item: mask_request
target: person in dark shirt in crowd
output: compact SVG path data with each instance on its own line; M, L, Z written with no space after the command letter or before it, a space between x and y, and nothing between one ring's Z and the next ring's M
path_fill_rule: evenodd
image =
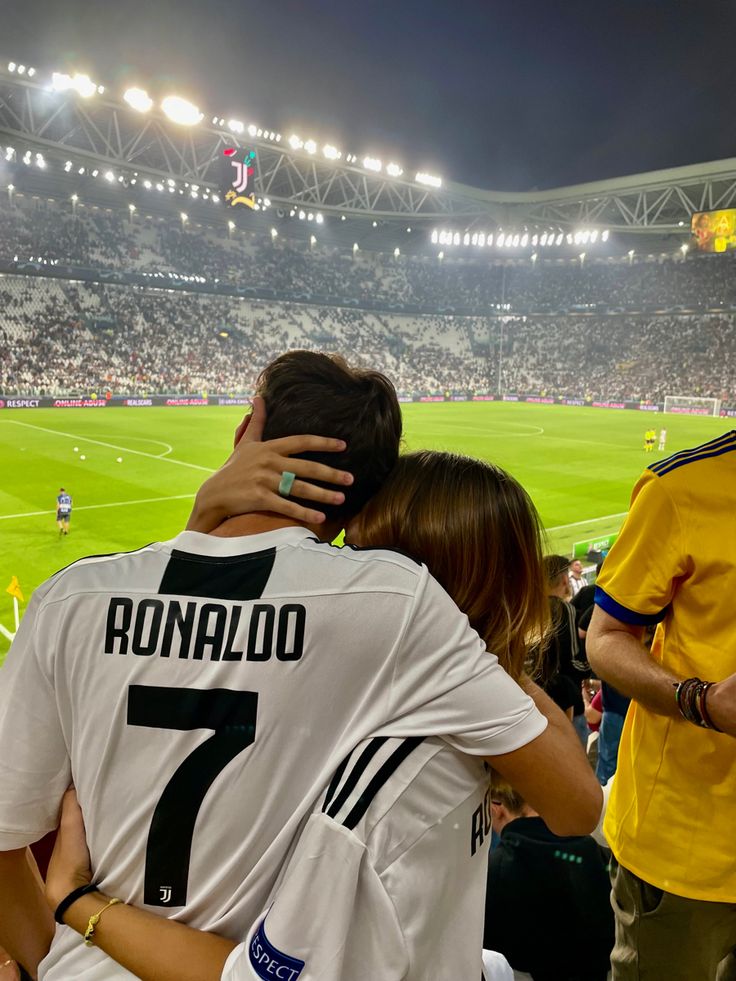
M568 574L569 560L563 555L550 555L543 557L552 622L551 633L542 647L534 650L532 656L535 664L532 670L540 685L565 712L572 707L572 720L583 746L587 745L588 727L585 719L581 683L589 674L584 663L579 660L579 645L575 611L570 602L570 588Z
M501 837L489 860L484 947L501 952L516 971L527 971L535 981L605 981L610 967L610 955L614 942L614 919L610 901L610 886L606 853L590 836L560 837L554 835L534 810L509 785L495 785L492 790L492 819L494 831Z

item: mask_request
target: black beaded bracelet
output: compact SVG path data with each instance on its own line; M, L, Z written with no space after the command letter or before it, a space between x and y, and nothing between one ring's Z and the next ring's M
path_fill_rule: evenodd
M78 888L70 893L60 902L55 911L54 916L56 922L63 925L64 922L63 917L70 906L78 899L87 894L98 891L98 887L94 882Z

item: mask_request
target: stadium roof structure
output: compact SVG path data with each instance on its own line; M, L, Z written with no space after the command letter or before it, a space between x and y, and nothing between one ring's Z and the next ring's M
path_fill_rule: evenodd
M113 167L122 180L185 182L216 198L223 149L232 147L256 150L254 189L262 206L280 209L317 209L322 213L372 221L442 225L461 231L491 231L504 228L569 230L580 225L633 234L665 235L689 233L692 212L730 207L736 200L736 158L544 191L497 192L444 181L426 174L406 175L398 165L343 154L333 148L268 131L215 117L208 123L194 106L177 99L192 118L178 124L139 89L129 90L124 100L114 101L85 76L52 76L66 80L65 85L49 84L49 77L10 62L0 69L0 139L13 145L13 156L6 152L5 163L34 155L56 161L72 157L74 164L106 170Z

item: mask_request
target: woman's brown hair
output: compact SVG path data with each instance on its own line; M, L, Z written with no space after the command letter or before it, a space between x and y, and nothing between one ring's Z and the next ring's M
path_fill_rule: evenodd
M423 562L460 608L508 673L517 681L522 674L529 646L546 634L549 614L542 560L540 523L535 507L523 487L504 470L486 462L452 453L423 451L402 456L383 487L362 511L352 532L360 545L395 546Z

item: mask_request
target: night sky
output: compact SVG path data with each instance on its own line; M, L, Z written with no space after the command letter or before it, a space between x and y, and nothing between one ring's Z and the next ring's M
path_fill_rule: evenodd
M430 0L260 0L211 0L195 3L190 0L8 0L0 5L0 55L45 70L81 70L120 94L128 84L138 84L155 97L173 93L192 98L209 117L216 113L326 142L361 156L368 153L401 163L407 172L421 169L484 188L519 190L557 186L736 155L736 4L730 0Z

